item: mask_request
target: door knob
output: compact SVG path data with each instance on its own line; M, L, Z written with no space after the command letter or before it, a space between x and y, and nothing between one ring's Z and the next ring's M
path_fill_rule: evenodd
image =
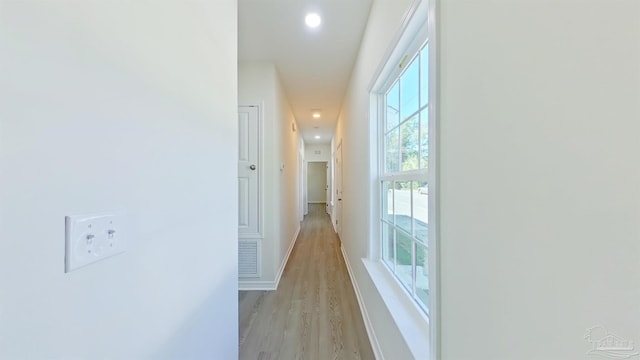
M249 168L252 170L256 170L256 165L252 164Z

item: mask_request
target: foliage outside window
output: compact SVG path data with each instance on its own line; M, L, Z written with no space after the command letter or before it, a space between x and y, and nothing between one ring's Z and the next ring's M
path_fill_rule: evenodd
M386 89L383 95L384 108L381 125L381 228L382 260L423 310L428 314L429 304L428 296L429 292L428 260L429 188L428 179L429 167L428 68L428 44L425 44L411 60L402 65L403 71Z

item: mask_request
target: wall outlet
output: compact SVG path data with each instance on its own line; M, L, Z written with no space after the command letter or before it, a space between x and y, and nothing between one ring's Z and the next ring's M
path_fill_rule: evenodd
M125 252L125 239L123 235L122 215L108 213L101 214L65 216L65 272L69 272L79 268L112 256Z

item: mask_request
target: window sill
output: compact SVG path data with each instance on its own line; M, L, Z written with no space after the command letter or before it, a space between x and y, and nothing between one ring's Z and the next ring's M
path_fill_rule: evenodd
M428 359L430 347L429 340L429 325L428 318L408 296L401 286L381 261L376 261L362 258L362 261L370 277L374 283L401 334L415 359Z

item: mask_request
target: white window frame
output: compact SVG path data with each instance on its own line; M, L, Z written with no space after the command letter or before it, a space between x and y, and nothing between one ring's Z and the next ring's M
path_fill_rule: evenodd
M378 196L384 197L382 185L383 182L427 182L430 189L429 173L434 171L430 166L426 169L421 168L416 170L402 171L402 147L398 147L398 171L386 172L386 151L384 151L386 141L387 129L385 121L387 117L386 104L387 94L395 84L400 84L400 79L412 63L419 60L419 53L427 46L428 40L424 36L417 36L404 52L405 53L397 67L400 71L392 71L387 81L383 82L380 91L372 95L377 97L378 111L378 178ZM383 215L382 202L378 214L378 220L381 227L386 223L396 231L404 233L411 239L412 267L411 284L410 288L400 282L419 307L429 317L429 311L427 307L423 307L416 298L416 248L423 245L412 232L396 225L396 210L394 205L394 216L391 222L384 220ZM398 269L397 237L393 244L394 260L393 265L384 261L382 231L379 237L381 259L397 279L400 280L400 275ZM397 127L400 136L397 141L401 142L402 132L402 124L410 120L416 115L420 116L425 106L421 106L421 89L418 87L418 107L416 112L405 117L398 113L400 123ZM410 198L411 218L414 219L413 208L414 198L413 193ZM422 146L419 142L419 163L422 159ZM402 104L402 93L399 87L400 105ZM419 129L422 122L419 117ZM428 203L432 202L430 194ZM392 200L395 205L395 195ZM428 133L431 141L432 134ZM411 227L414 228L413 221ZM427 249L429 244L425 244ZM428 110L428 101L426 106Z
M372 237L369 248L368 260L362 259L370 275L414 355L419 354L424 357L428 353L430 359L439 359L439 322L440 314L439 291L439 269L438 196L439 192L437 178L438 170L437 131L438 119L436 111L437 97L437 73L436 0L414 0L390 48L385 55L370 84L371 163L375 182L371 190L371 198L370 229ZM428 237L429 295L428 316L382 260L381 202L382 180L390 178L397 181L403 181L403 175L385 176L383 172L385 166L383 154L385 129L383 122L386 90L390 88L405 69L397 67L406 56L404 63L408 65L428 40L429 46L428 57L428 88L429 98L427 107L428 115L429 148L428 169L425 175L429 186L428 217ZM429 328L426 332L418 331L424 326ZM424 336L428 337L428 344L424 347Z

